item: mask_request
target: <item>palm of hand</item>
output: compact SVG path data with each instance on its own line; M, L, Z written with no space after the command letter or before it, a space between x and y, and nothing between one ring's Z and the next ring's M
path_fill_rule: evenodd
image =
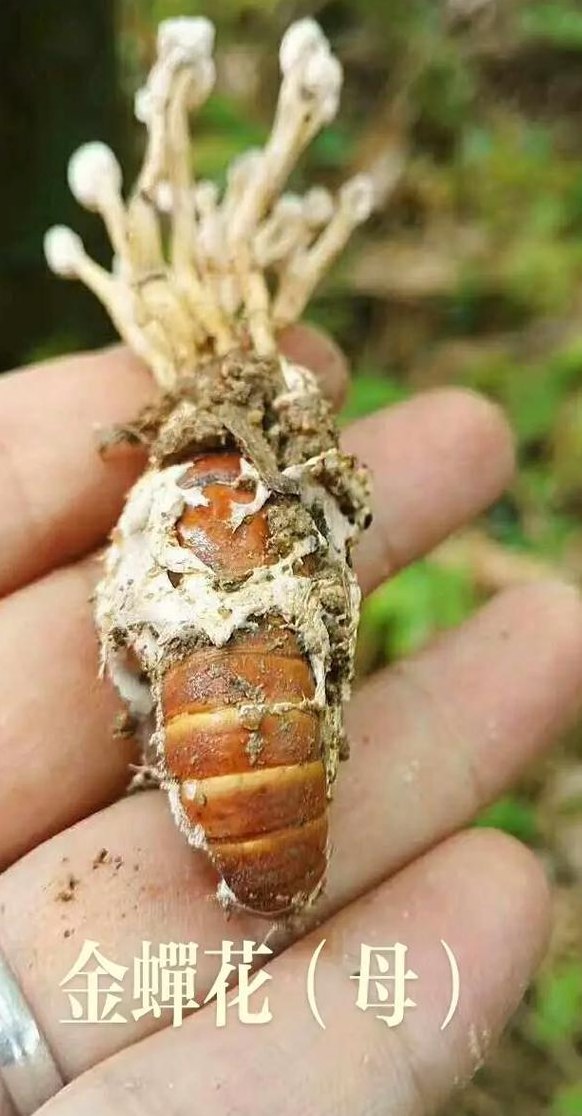
M74 358L3 379L0 442L7 463L0 478L3 554L0 560L3 748L0 753L0 939L66 1078L76 1082L47 1105L46 1113L107 1114L167 1109L181 1115L195 1106L219 1112L424 1113L435 1111L453 1086L470 1074L521 995L546 941L548 907L545 881L532 855L508 838L486 831L459 832L576 713L582 675L582 611L576 592L560 583L522 587L501 595L462 628L446 635L413 660L380 673L359 688L347 714L353 759L340 775L331 814L333 851L326 894L293 934L272 937L267 992L273 1019L265 1026L244 1026L231 1011L226 1028L218 1028L211 1004L174 1029L169 1012L134 1019L126 1002L127 1025L63 1026L68 1004L60 985L86 938L98 940L102 954L128 967L144 940L199 943L196 998L202 1004L216 976L216 955L224 939L262 941L266 924L239 913L227 921L215 901L213 872L182 842L160 794L122 797L135 744L110 740L117 699L98 679L89 594L98 572L89 552L101 545L142 462L129 458L103 465L95 453L92 427L130 418L149 395L147 376L123 351L102 356ZM434 392L352 426L345 444L371 466L375 477L375 522L357 555L358 574L366 592L495 500L510 476L512 457L508 431L495 408L466 392ZM399 1027L387 1028L374 1011L358 1011L354 980L363 944L380 947L403 942L418 979L411 994L416 1003ZM297 328L286 337L287 352L318 370L336 400L341 397L345 369L336 351L318 334ZM452 946L461 974L461 1004L446 1031L440 1031L450 995L450 976L440 939ZM304 985L309 962L323 938L317 971L317 1000L326 1030L312 1016ZM13 1112L4 1094L0 1116Z

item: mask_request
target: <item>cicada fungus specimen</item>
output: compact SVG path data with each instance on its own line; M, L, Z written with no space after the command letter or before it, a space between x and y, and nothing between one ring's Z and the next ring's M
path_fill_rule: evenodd
M110 274L88 257L78 236L61 225L48 231L44 247L50 267L60 276L80 278L102 300L123 339L145 360L160 387L159 400L131 428L150 447L148 468L130 492L111 541L95 602L104 666L128 704L180 828L193 847L206 850L219 874L218 898L269 916L296 911L315 898L325 877L328 839L327 806L343 746L342 705L350 690L360 595L349 559L352 545L369 518L366 472L340 450L332 412L311 372L286 360L277 349L278 333L300 316L316 283L372 206L372 185L364 174L350 179L335 197L320 187L298 196L281 192L300 152L337 111L342 71L318 25L308 18L291 26L280 45L282 80L272 133L264 148L247 152L228 168L224 192L208 181L194 182L190 165L189 113L209 95L214 81L213 26L204 18L168 20L159 27L156 62L136 99L136 115L148 128L144 165L129 199L122 199L120 167L104 144L88 144L75 153L69 165L69 185L79 202L103 216L115 259Z

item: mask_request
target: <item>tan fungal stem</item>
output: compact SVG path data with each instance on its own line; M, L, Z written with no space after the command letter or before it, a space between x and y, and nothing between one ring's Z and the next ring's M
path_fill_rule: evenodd
M159 338L141 328L136 317L135 302L131 289L120 279L113 276L88 256L79 236L64 226L55 226L46 233L44 244L46 258L52 270L63 278L78 279L93 292L108 312L122 338L152 369L161 387L170 388L174 379L171 352L166 349L163 335Z
M300 154L320 128L334 117L337 110L342 77L341 66L330 50L329 45L318 25L312 19L305 19L291 26L284 37L280 49L280 61L283 78L272 133L247 182L238 206L231 231L231 242L235 246L254 229L286 181Z
M297 243L300 232L304 230L305 225L304 216L304 206L301 198L291 195L283 195L274 207L272 211L259 228L255 240L255 254L257 261L261 267L265 268L285 258Z
M68 180L71 191L76 200L86 208L99 212L105 224L115 253L122 258L126 258L128 254L127 221L125 209L121 195L122 176L120 166L113 152L103 143L96 142L83 145L73 154L68 167Z
M47 244L48 263L60 274L74 274L98 294L125 340L145 359L163 388L176 388L201 357L224 354L249 342L258 356L275 353L277 331L298 317L316 285L358 223L366 217L372 205L372 184L366 176L357 176L342 189L336 202L325 188L313 188L303 197L281 193L299 157L316 134L336 114L343 72L318 24L310 18L294 22L283 38L280 50L281 86L271 134L263 149L247 151L228 167L226 188L221 195L215 183L193 180L188 116L202 105L215 85L214 28L206 18L167 19L158 30L156 61L135 101L136 116L148 130L143 168L126 203L122 196L122 172L111 150L101 142L84 145L71 158L68 175L72 193L82 205L99 213L108 231L114 255L111 276L89 259L76 241L72 264L70 235L65 247L61 228ZM72 269L63 270L63 251Z
M311 248L307 251L300 249L291 259L281 278L280 288L273 309L273 317L277 328L281 328L296 320L304 310L313 290L329 267L342 250L355 227L369 217L374 202L369 179L359 174L343 186L340 192L337 209Z
M135 194L127 208L127 219L129 258L122 261L122 266L137 276L144 276L163 273L165 269L165 259L163 250L160 224L157 209L151 200L144 194Z

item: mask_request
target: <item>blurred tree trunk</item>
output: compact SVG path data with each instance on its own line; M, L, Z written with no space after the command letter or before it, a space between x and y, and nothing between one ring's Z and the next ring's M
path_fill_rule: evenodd
M65 181L68 157L78 144L95 137L111 143L119 150L120 120L116 70L114 0L2 0L0 11L0 251L0 370L36 355L39 346L48 351L98 343L112 336L105 317L88 294L49 275L42 253L43 231L54 222L72 223L83 236L90 251L103 256L105 241L97 219L83 213L71 198Z

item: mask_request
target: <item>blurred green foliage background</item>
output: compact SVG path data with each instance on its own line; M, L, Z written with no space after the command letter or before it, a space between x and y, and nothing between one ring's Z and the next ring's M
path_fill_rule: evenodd
M315 142L296 177L297 187L314 178L333 186L349 170L371 165L385 200L381 211L360 234L310 307L309 316L332 331L352 359L355 375L344 418L357 417L433 385L459 383L484 391L505 406L518 436L519 472L511 491L485 518L375 593L364 609L359 659L361 673L419 648L434 632L464 620L491 592L555 572L580 582L582 572L582 4L576 0L333 0L303 4L273 0L26 0L4 0L0 16L0 143L5 169L0 185L3 228L0 266L1 368L110 339L109 325L88 294L48 277L41 259L42 232L52 221L71 220L98 258L106 258L98 224L77 210L65 188L65 161L78 142L93 137L113 142L129 175L138 165L143 136L131 123L131 98L152 56L156 21L173 14L208 14L219 26L219 84L197 125L193 156L198 172L220 180L231 156L265 137L277 87L276 44L289 20L307 13L321 20L346 68L342 116ZM490 808L479 824L500 826L535 847L555 881L555 929L548 959L497 1053L449 1110L457 1116L580 1116L582 1112L582 732L576 731L510 795Z

